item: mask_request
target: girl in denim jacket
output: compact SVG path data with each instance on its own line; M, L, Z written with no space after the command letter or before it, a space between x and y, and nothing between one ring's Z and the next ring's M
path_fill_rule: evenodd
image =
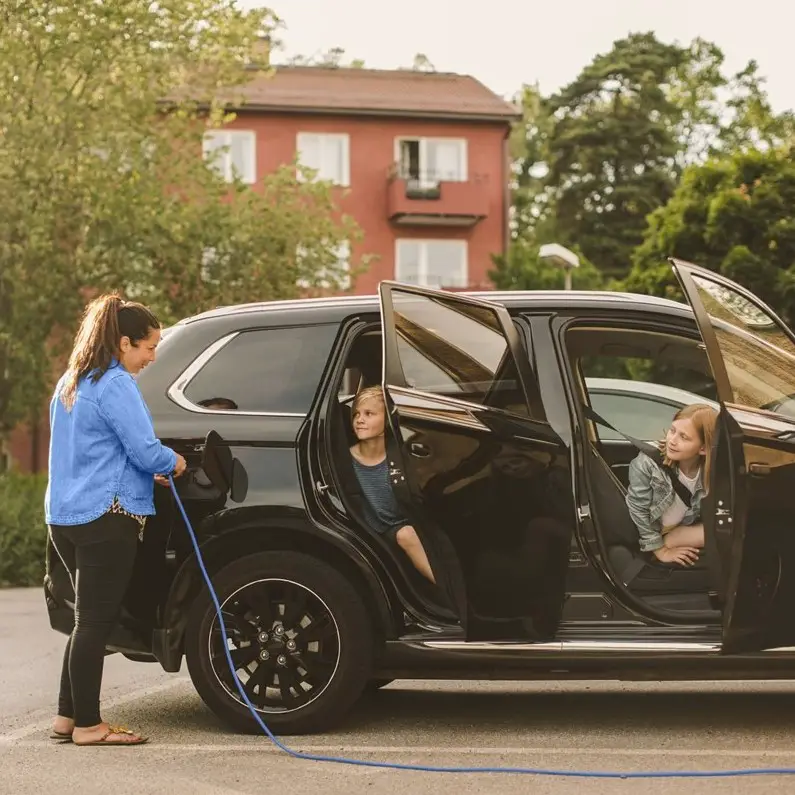
M683 566L692 565L697 561L700 549L704 547L704 531L700 512L701 500L707 491L710 480L711 453L717 413L710 405L693 403L677 412L660 446L664 458L662 466L642 452L631 462L629 470L629 485L626 501L631 517L639 531L641 551L653 553L660 562L679 564ZM677 494L669 476L661 467L670 467L692 495L690 508Z

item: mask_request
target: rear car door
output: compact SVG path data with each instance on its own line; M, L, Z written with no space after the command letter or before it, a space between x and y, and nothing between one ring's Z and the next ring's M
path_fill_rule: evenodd
M792 619L792 606L795 601L795 442L795 336L777 315L754 295L732 281L685 262L672 260L673 268L694 311L715 378L721 408L714 451L709 495L703 510L708 559L714 575L714 587L723 612L723 647L725 652L741 652L795 645L795 623Z
M468 640L503 639L547 639L555 635L563 605L573 516L569 515L571 480L565 446L546 420L538 386L516 327L504 307L461 295L385 282L380 287L383 334L383 381L390 426L389 458L397 467L394 483L409 498L418 533L428 553L437 581L456 603Z

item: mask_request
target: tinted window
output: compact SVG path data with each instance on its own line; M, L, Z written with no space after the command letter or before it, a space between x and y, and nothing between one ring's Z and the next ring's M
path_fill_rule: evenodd
M591 391L589 395L593 409L612 425L629 435L644 441L654 441L663 438L676 412L680 407L664 402L643 397ZM598 425L598 433L601 440L623 440L622 436L611 429Z
M332 345L334 335L332 325L253 330L239 334L214 355L190 382L185 390L185 396L195 404L232 410L283 413L306 413L313 399Z
M471 402L480 403L526 415L528 411L527 403L506 338L494 310L449 298L440 299L393 290L392 294L398 354L407 385L423 391L453 396Z
M710 316L732 391L733 401L737 404L756 409L764 409L792 416L792 400L795 396L795 345L786 330L764 310L733 290L699 276L692 276L702 302Z

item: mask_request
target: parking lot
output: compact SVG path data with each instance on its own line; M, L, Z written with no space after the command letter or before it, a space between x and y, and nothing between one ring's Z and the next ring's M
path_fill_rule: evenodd
M565 682L541 683L398 682L362 702L344 725L328 735L286 739L289 746L308 752L406 764L639 771L795 767L795 682L760 684ZM193 690L187 674L167 675L156 665L132 663L117 655L107 658L104 694L105 718L148 732L152 744L141 748L80 749L47 740L47 730L56 690L63 638L50 631L39 590L0 591L0 686L3 694L0 716L0 793L80 792L86 795L111 791L116 795L183 792L198 795L259 793L275 788L299 792L346 793L361 787L372 793L449 791L567 793L635 792L641 785L645 792L744 793L792 792L795 777L636 780L584 779L487 774L437 774L347 766L292 759L273 748L268 739L231 734L214 719Z

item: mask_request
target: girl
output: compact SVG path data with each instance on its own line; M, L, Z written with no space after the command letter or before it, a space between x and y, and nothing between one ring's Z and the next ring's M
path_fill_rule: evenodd
M87 308L77 335L66 372L58 382L50 406L49 482L45 499L45 512L51 540L70 576L75 592L75 624L64 654L57 715L51 737L71 741L76 745L138 745L147 739L126 729L112 727L100 718L99 701L106 643L117 621L134 565L138 541L147 516L154 514L153 494L155 477L171 473L179 476L187 467L184 459L155 438L151 417L133 376L154 360L161 333L158 319L144 305L126 302L116 295L107 295L94 300Z
M397 542L415 566L431 583L436 582L424 548L415 530L407 521L401 512L389 482L389 468L386 460L385 433L386 413L382 387L374 386L361 390L354 399L352 416L353 426L357 441L350 449L355 473L366 501L368 520L373 530L383 535L394 535Z
M629 465L629 485L626 501L631 517L639 531L641 551L653 553L659 561L685 566L695 564L704 545L704 531L700 513L701 501L708 488L711 463L710 459L717 413L711 406L704 404L693 404L683 408L675 415L665 438L660 444L663 461L662 465L641 452ZM692 496L689 508L676 491L669 473L662 468L669 467Z

